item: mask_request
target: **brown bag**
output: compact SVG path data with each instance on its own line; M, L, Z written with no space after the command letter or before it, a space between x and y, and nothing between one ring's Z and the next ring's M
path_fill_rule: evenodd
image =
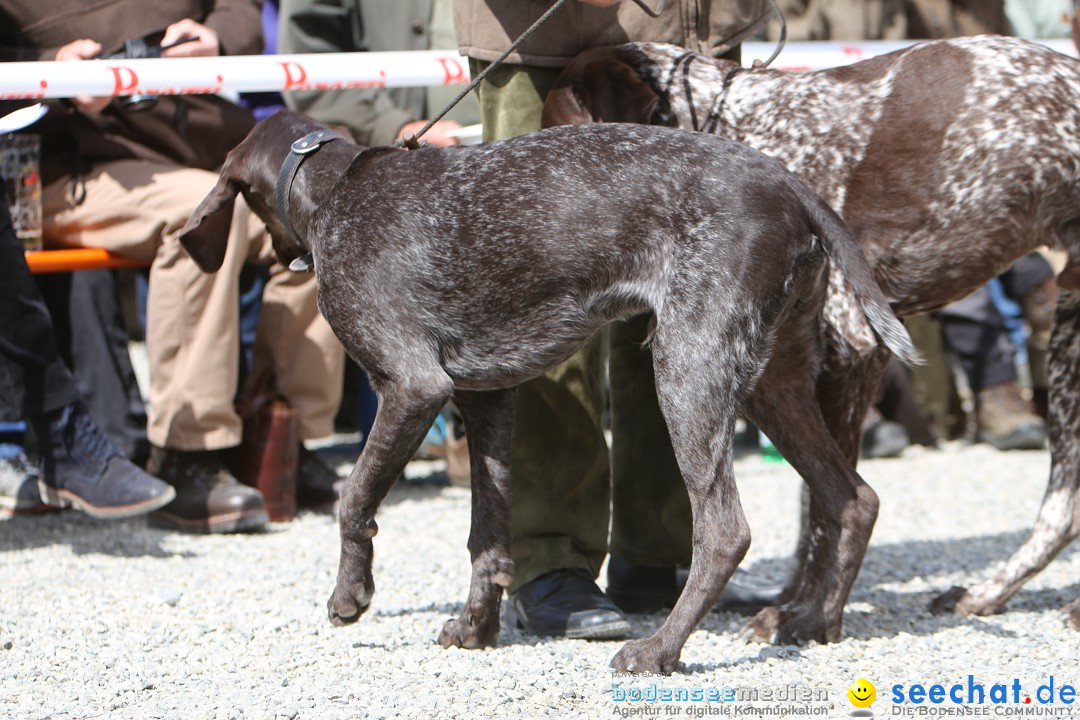
M239 446L227 454L228 467L240 481L259 490L263 497L270 520L276 522L289 521L295 517L297 509L296 501L298 456L300 442L299 413L263 383L257 383L262 388L239 403L237 409L243 420L243 439Z

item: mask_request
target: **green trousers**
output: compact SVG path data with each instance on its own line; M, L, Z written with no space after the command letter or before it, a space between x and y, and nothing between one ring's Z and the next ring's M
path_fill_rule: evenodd
M691 555L691 514L689 502L656 398L651 353L645 346L649 316L641 316L613 324L562 365L518 388L511 462L512 508L512 551L516 576L511 591L553 569L582 568L597 576L607 552L620 561L658 567L689 563ZM503 64L478 87L485 140L500 139L539 130L542 103L560 70ZM612 444L610 457L602 426L605 365L609 370ZM485 64L473 60L474 77ZM596 192L619 192L614 185Z

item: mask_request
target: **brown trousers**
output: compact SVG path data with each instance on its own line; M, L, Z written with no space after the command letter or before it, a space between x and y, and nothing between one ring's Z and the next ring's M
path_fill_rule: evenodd
M43 192L45 246L95 247L151 262L147 316L147 345L150 373L149 439L154 445L181 450L210 450L234 446L240 443L242 423L232 404L237 391L239 352L238 278L244 262L275 262L270 240L263 224L238 197L223 267L215 274L203 274L179 244L178 235L193 210L217 181L217 173L143 160L123 160L97 164L85 179L85 201L74 203L66 179L49 184ZM255 346L252 373L273 372L277 390L299 411L303 439L330 435L342 388L343 349L316 308L316 283L313 275L292 273L275 263L264 293Z

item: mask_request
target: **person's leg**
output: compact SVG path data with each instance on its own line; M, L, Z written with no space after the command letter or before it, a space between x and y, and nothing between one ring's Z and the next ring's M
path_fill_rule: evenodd
M599 335L565 364L518 388L511 462L512 554L516 572L509 594L520 623L531 632L579 637L617 637L627 634L630 625L593 582L606 556L610 497L608 450L601 425L604 355L602 341ZM542 102L558 74L558 69L502 65L478 87L485 140L495 140L539 130ZM478 73L483 64L473 62L473 73Z
M630 612L652 612L672 607L682 590L677 578L677 567L690 564L692 515L689 499L656 396L652 357L647 341L652 315L642 315L612 325L609 362L612 445L612 524L608 573L608 595L624 610Z
M77 388L57 350L48 311L25 264L22 248L12 230L7 205L0 201L0 422L6 430L0 440L0 507L9 512L33 512L43 507L37 484L39 473L27 458L22 445L25 433L24 410L32 415L62 407L78 399Z
M226 469L216 451L237 445L241 438L242 425L233 405L238 375L238 278L254 241L263 236L264 229L240 198L236 203L224 264L216 274L203 274L179 244L178 235L191 213L217 180L215 173L161 163L133 160L99 164L85 177L86 199L81 203L72 202L63 183L47 186L45 192L45 241L102 248L153 261L150 273L147 318L147 347L150 370L150 413L148 433L152 448L148 469L177 488L177 500L150 518L158 526L199 531L228 531L259 528L268 522L260 493L238 483Z
M0 511L11 514L36 512L49 509L41 500L37 484L39 472L25 452L25 443L26 423L22 421L0 422Z
M1046 368L1052 321L1057 299L1058 290L1054 271L1047 259L1039 252L1033 252L1017 261L999 277L1006 294L1020 305L1022 315L1029 325L1026 344L1035 410L1043 419L1047 418L1049 381Z
M47 310L26 264L21 246L14 234L6 205L0 202L0 421L12 421L24 416L34 424L41 467L39 490L48 504L56 506L73 505L98 518L128 517L153 511L171 500L174 495L172 488L138 469L126 459L97 427L80 399L74 379L59 355Z
M1020 393L1013 357L1014 350L1001 317L985 286L970 295L942 309L938 314L942 322L942 336L944 345L957 360L975 397L978 437L1000 449L1033 449L1045 446L1047 435L1044 421L1030 411Z
M52 317L60 352L72 370L80 394L98 425L126 456L144 464L149 451L146 435L146 412L129 355L129 337L122 317L119 292L113 270L84 270L37 278Z
M937 445L937 438L931 425L919 406L906 369L894 356L886 367L882 385L882 395L876 406L885 419L899 423L903 427L912 443L933 447Z
M692 553L692 513L689 498L656 395L652 353L647 343L653 316L644 314L610 326L609 364L612 443L612 519L607 594L625 612L654 612L672 607L685 584ZM750 613L777 601L783 586L763 581L740 569L727 582L716 608Z

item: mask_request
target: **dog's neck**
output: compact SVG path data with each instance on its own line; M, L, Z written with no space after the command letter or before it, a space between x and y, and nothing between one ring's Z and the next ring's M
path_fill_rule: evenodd
M290 200L293 184L301 166L308 157L316 152L325 144L334 140L343 139L341 135L326 129L320 129L306 135L293 143L280 168L276 181L274 197L275 210L282 224L293 242L306 248L308 244L303 240L311 219L311 209L292 209Z

